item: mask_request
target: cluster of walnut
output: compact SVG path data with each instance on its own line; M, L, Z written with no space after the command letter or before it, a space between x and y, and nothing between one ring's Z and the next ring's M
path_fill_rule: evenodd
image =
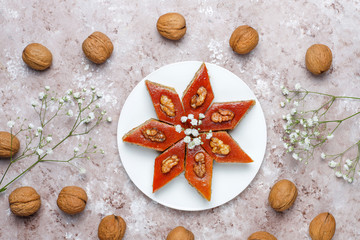
M110 39L104 34L100 32L94 32L86 39L84 41L82 45L83 52L88 59L97 64L101 64L105 62L111 55L113 51L113 45ZM37 43L32 43L27 45L23 51L22 56L23 61L31 68L35 70L41 71L46 69L50 67L52 63L52 54L49 49L41 44Z

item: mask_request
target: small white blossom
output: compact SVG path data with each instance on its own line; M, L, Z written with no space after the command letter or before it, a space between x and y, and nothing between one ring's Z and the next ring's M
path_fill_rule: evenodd
M350 183L351 183L353 182L353 178L348 178L348 180L346 180Z
M43 128L42 127L38 127L37 129L37 133L38 131L39 133L43 131Z
M85 88L83 88L82 91L85 92L88 90Z
M321 157L322 159L326 159L326 154L325 153L321 153Z
M40 92L38 96L41 101L45 96L45 93L44 92Z
M49 156L50 155L53 153L53 150L50 148L48 148L46 152Z
M280 107L284 108L285 107L285 103L284 102L280 102Z
M112 122L112 118L111 117L107 117L106 120L107 122L111 123Z
M319 117L315 116L313 118L314 123L318 123L318 118Z
M79 148L77 147L76 148L75 146L74 151L76 154L79 150Z
M181 122L184 123L187 121L187 117L186 116L182 116L181 118Z
M294 149L294 147L293 146L289 146L288 148L288 152L292 152Z
M188 114L188 119L191 119L189 120L194 119L194 115L192 114Z
M282 90L283 95L285 96L289 94L289 90L284 87Z
M45 90L48 91L50 90L50 86L45 86Z
M308 145L310 144L310 140L307 136L304 140L304 142L307 146Z
M349 171L349 166L346 164L344 164L343 167L346 171Z
M192 133L192 129L189 128L187 129L183 132L187 135L193 134Z
M188 148L191 149L192 149L196 146L194 141L192 141L188 143Z
M79 105L82 105L83 101L82 99L78 99L77 101Z
M100 103L96 103L95 107L98 108L100 108Z
M192 130L191 134L195 137L199 136L199 133L197 129L192 129Z
M191 122L190 122L192 126L197 126L198 124L198 120L196 119L191 119Z
M101 154L105 154L105 152L102 148L100 151Z
M202 124L202 120L198 120L198 125L201 125Z
M61 104L61 106L64 102L64 99L60 98L62 99L59 99L59 104Z
M194 138L193 141L196 146L200 145L201 143L201 138Z
M352 166L353 162L349 159L346 159L345 164L346 162L346 165L350 166L348 167Z
M311 118L307 120L307 123L309 127L312 127L313 125L313 120Z
M212 136L213 135L212 132L208 132L206 135L206 139L210 139Z
M101 113L101 115L105 115L106 113L106 111L104 109Z
M68 89L66 92L67 95L71 95L73 92L73 90L72 89Z
M287 149L289 148L289 144L288 143L284 143L284 148Z
M184 139L185 144L186 143L190 143L191 139L191 137L190 136L186 136Z
M93 120L95 117L94 113L92 112L91 111L88 115L91 120Z
M290 114L293 115L295 115L297 112L296 108L295 108L291 109L291 110Z
M35 126L31 123L29 123L28 126L29 129L33 129L34 127Z
M80 169L79 167L79 173L81 174L85 174L86 173L86 169L81 167Z
M71 109L67 111L66 115L68 115L70 117L74 116L73 115L73 111Z
M315 136L319 136L320 134L320 132L319 131L315 131L314 134Z
M333 139L334 135L332 134L331 134L327 136L328 141L329 140Z
M175 128L176 132L181 133L182 129L181 125L176 125Z
M282 115L282 119L286 120L284 119L286 119L286 115Z
M348 179L349 179L347 175L343 175L343 179L346 181L348 181Z
M38 102L34 101L33 100L31 104L34 108L35 107L38 105Z
M328 163L329 167L334 168L336 167L338 163L332 160Z
M342 177L343 176L341 172L340 171L336 171L335 173L336 177Z
M298 107L299 106L299 102L298 101L294 101L293 105L294 103L294 106Z
M205 117L206 116L202 113L199 114L199 119L204 119Z
M52 137L48 136L46 139L46 140L49 144L52 140Z
M39 156L43 154L44 151L41 149L37 149L36 152Z
M70 99L70 97L68 96L64 96L63 98L64 102L68 102Z
M103 97L103 93L97 92L96 94L98 98L102 98Z
M14 128L13 127L15 124L15 122L11 120L7 122L7 126L10 128Z
M298 160L299 159L299 155L297 153L293 153L292 156L295 160Z
M91 86L91 90L95 90L96 89L95 86Z
M73 96L75 99L79 99L81 97L81 93L79 92L75 92L74 94L73 92Z
M297 83L295 86L295 90L297 90L297 91L301 89L301 87L300 83Z
M292 118L291 114L287 114L286 117L287 122L288 121L292 120Z

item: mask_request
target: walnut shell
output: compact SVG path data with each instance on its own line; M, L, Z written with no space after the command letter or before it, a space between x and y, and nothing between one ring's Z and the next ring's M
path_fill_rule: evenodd
M52 63L52 55L48 48L38 43L32 43L28 45L27 45L23 51L22 56L23 61L31 68L37 70L44 70L48 68L49 68Z
M327 212L324 212L315 217L311 222L309 226L309 233L312 239L315 240L331 240L335 232L336 226L335 217L334 219L333 215Z
M273 209L280 212L284 211L292 206L297 197L298 192L296 186L291 181L284 179L279 181L272 187L272 188L269 195L268 200L270 204Z
M97 64L101 64L105 62L111 55L113 51L113 45L110 39L104 34L100 32L94 32L86 39L84 41L82 45L82 48L84 53L88 59Z
M11 211L16 215L21 216L29 216L33 214L38 211L41 205L41 202L39 194L37 193L35 189L31 187L25 186L26 187L21 187L14 190L9 196L9 202Z
M236 53L241 54L246 54L253 50L257 45L259 40L259 36L257 31L253 28L247 25L243 25L235 29L230 38L229 43L231 47Z
M19 151L20 147L20 143L17 137L8 132L0 132L0 158L9 158L16 154Z
M332 63L332 53L330 49L325 45L321 44L315 44L308 48L308 49L306 53L305 60L306 66L309 71L314 74L317 75L321 74L329 69Z
M168 13L159 17L158 21L157 22L157 29L161 36L171 40L178 40L182 38L185 35L186 31L186 23L185 19L181 14L177 13Z
M87 195L85 191L81 188L76 186L68 186L63 188L59 194L57 201L57 204L60 209L66 213L71 215L79 213L83 211L86 205L87 201Z
M192 232L181 226L179 226L171 230L167 236L166 240L194 240L194 234Z
M277 240L277 238L271 234L267 232L263 231L260 231L256 232L252 234L248 237L248 240Z
M100 240L121 240L123 237L125 233L126 227L126 222L119 216L111 215L107 215L109 216L104 217L101 221L98 228L98 236Z

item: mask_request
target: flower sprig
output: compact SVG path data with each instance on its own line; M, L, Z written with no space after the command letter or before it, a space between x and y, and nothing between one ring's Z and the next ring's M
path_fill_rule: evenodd
M66 142L71 138L77 136L84 136L88 134L101 123L106 114L105 110L101 111L98 101L102 96L93 86L91 90L83 89L77 93L70 89L62 96L58 97L56 93L50 91L50 87L46 86L44 91L39 93L38 99L32 102L31 105L38 117L37 125L27 121L26 119L20 121L20 118L8 121L7 125L10 129L10 133L14 136L20 136L24 135L25 139L22 145L22 152L16 155L11 157L9 163L0 180L0 192L4 192L8 186L21 177L41 162L62 162L72 164L72 160L85 158L90 159L89 155L98 152L97 145L92 144L92 140L89 136L84 146L80 142L74 149L73 154L66 159L56 159L52 158L54 152L58 147ZM3 183L10 168L17 162L26 158L34 158L35 160L24 170L18 175L4 185ZM62 129L66 129L64 136L54 136L48 132L54 127L50 124L59 124L53 120L57 118L61 118ZM16 121L20 122L19 126L16 131ZM106 121L111 122L111 118L109 116ZM85 171L82 167L79 172ZM100 153L105 153L101 148ZM54 142L54 138L59 141Z
M292 91L283 86L281 88L283 96L287 99L279 104L281 108L288 107L290 112L282 117L286 123L283 125L284 131L283 141L287 152L291 154L293 158L306 164L314 158L315 150L323 146L325 143L334 138L334 134L341 124L352 118L360 114L360 111L355 112L343 118L333 120L327 119L327 115L334 104L335 100L352 100L359 101L359 97L340 96L324 93L306 90L298 83ZM359 164L360 146L360 139L344 151L336 154L329 154L321 153L321 158L329 160L328 165L333 168L336 176L340 177L349 182L353 182L355 173ZM308 97L313 95L323 97L324 100L317 106L313 108L306 106L305 101ZM357 148L357 157L345 158L353 148Z

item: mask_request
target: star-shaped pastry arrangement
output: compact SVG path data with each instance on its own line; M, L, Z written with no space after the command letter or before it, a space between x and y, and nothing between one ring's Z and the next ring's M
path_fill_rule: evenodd
M181 100L175 89L153 82L146 80L146 86L151 97L158 120L150 119L133 129L123 136L123 141L163 152L155 159L153 185L153 193L158 190L180 174L185 170L185 178L206 200L211 201L211 190L213 161L221 163L249 163L253 161L241 148L235 140L228 134L227 130L233 130L255 103L255 100L212 103L214 95L207 70L206 65L203 63L186 89Z

